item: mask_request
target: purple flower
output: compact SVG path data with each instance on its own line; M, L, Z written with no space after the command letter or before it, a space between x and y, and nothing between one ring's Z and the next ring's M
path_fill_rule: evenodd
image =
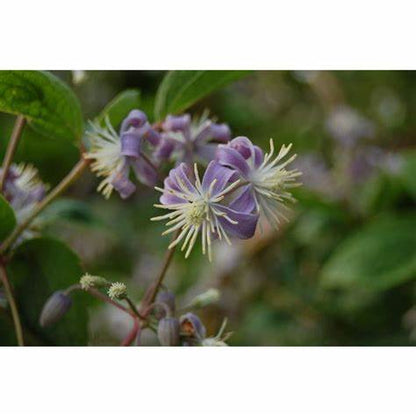
M102 127L99 123L91 123L92 128L87 134L91 144L91 149L84 157L95 160L91 165L91 169L100 177L104 177L98 188L107 199L111 194L115 188L123 199L127 198L136 190L136 186L128 177L132 168L138 180L151 187L157 183L158 176L156 168L152 161L142 152L143 141L147 141L154 146L159 145L160 137L158 133L152 129L145 114L139 110L132 110L122 123L119 136L116 132L107 117L105 121L106 126Z
M168 115L163 124L164 133L162 134L163 152L163 157L168 158L173 154L174 159L180 162L184 162L190 164L198 160L208 162L214 159L217 145L219 143L227 143L230 139L230 128L225 124L215 124L212 120L208 119L206 113L198 120L191 121L189 114L179 116Z
M177 238L170 244L169 249L175 246L183 240L181 250L186 250L185 257L188 257L200 232L202 237L202 251L204 255L207 250L209 259L211 260L211 242L213 238L223 239L231 244L230 237L236 237L242 239L250 238L254 234L258 217L253 211L254 205L244 192L234 193L239 183L233 170L222 166L215 161L211 161L208 166L201 182L195 163L194 171L184 163L171 170L164 182L164 188L155 188L163 193L160 199L161 204L154 206L172 211L165 215L153 218L151 220L168 220L166 225L170 227L162 235L178 231Z
M339 106L333 110L326 121L326 129L334 139L344 146L349 147L353 146L358 140L365 137L370 139L374 134L374 126L372 122L358 113L350 107L344 106Z
M248 204L250 200L256 207L259 213L265 216L271 225L277 226L282 218L287 219L285 215L287 208L284 203L288 201L295 201L288 189L299 186L295 179L302 174L297 170L286 170L286 166L294 160L296 156L295 154L285 161L282 160L289 154L291 145L287 146L283 145L277 155L274 155L274 145L272 140L270 140L270 152L264 156L262 149L256 146L246 137L237 137L228 144L218 146L216 158L219 163L236 171L240 177L247 185L242 187L244 195L246 199L245 204Z
M4 184L3 195L13 208L16 216L17 223L20 224L26 220L32 213L37 204L43 199L46 193L48 186L41 181L38 174L38 170L30 164L13 164L8 171L6 179ZM24 232L20 237L17 242L34 237L41 225L41 220L37 217ZM0 173L1 176L1 168Z

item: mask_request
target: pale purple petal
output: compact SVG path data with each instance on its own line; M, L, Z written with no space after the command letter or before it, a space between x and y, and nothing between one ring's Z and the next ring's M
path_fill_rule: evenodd
M244 213L252 213L256 208L256 202L251 185L247 185L236 191L238 193L235 199L230 203L229 207L236 211L240 211Z
M209 143L205 144L201 144L197 146L196 145L195 155L201 159L202 161L209 162L215 159L217 149L218 145L214 143Z
M223 142L227 142L230 140L231 136L231 132L229 127L226 123L220 124L212 123L210 127L211 131L211 138L217 141Z
M131 127L136 128L142 127L147 121L147 117L145 113L139 110L132 110L129 114L123 121L121 125L120 132L122 133L130 129Z
M183 193L185 193L181 185L189 192L194 194L197 193L195 187L192 183L195 179L192 169L187 165L185 163L181 163L180 165L174 168L169 172L169 176L164 180L164 189L169 190L169 189ZM185 202L185 200L176 196L175 196L168 192L166 192L161 195L160 202L163 204L172 204ZM180 180L181 184L179 184Z
M237 222L237 224L233 224L223 217L217 217L220 223L226 232L229 236L241 239L249 239L254 235L259 217L258 214L251 214L235 211L227 207L223 206L217 204L217 208L224 213L232 220Z
M157 184L158 180L158 173L154 166L151 165L147 160L140 156L133 164L133 168L137 177L139 181L148 186L153 188Z
M191 122L191 118L189 114L185 114L181 116L176 116L168 115L165 120L163 124L163 128L166 130L175 131L173 132L180 131L184 131L188 129L189 129Z
M223 165L230 167L236 170L241 173L243 177L247 177L250 171L249 166L243 156L236 150L232 148L227 145L219 145L217 150L216 157L217 161Z
M203 123L203 124L198 133L195 137L192 138L192 141L197 144L201 144L209 139L211 139L212 135L211 128L212 122L208 120Z
M217 161L211 161L208 166L205 172L202 182L202 188L205 193L210 187L215 179L217 181L213 187L212 197L218 194L229 184L231 178L234 176L235 172L230 169L220 165Z
M161 139L161 135L155 130L151 128L149 128L149 130L143 135L144 139L148 141L152 146L158 146L160 143Z
M153 155L154 159L158 162L169 159L172 153L175 148L175 144L173 141L162 137L159 144L154 151Z
M135 191L136 190L136 186L129 180L128 175L123 172L119 172L121 173L116 174L114 178L112 179L111 183L116 190L120 195L121 199L125 199L132 195Z
M120 138L121 142L121 155L136 158L138 158L140 154L141 136L131 131L122 133Z

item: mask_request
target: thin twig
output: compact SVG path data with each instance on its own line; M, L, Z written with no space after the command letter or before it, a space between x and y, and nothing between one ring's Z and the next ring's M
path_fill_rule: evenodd
M2 171L0 178L0 192L3 190L4 184L7 177L8 171L12 162L19 141L24 127L26 122L26 119L22 115L18 115L16 119L12 134L6 150L6 152L3 160Z
M31 223L52 201L66 190L82 173L89 163L89 161L82 158L80 160L60 183L43 199L36 205L31 215L27 217L27 219L17 226L10 236L1 244L0 249L0 253L4 253L16 240L21 234Z
M13 294L12 288L8 278L6 269L4 264L0 261L0 277L4 287L6 296L9 303L14 325L18 346L24 346L23 333L20 318L15 300Z
M90 288L86 290L86 291L93 296L101 300L114 306L135 318L135 315L127 308L115 301L114 301L110 298L102 293L98 290L93 288Z
M139 323L138 323L137 319L134 319L133 326L133 327L124 340L122 341L121 346L129 346L136 338L140 329Z
M148 308L154 301L165 276L173 257L174 251L175 253L176 246L172 247L173 248L168 248L165 257L163 264L155 283L151 287L148 293L145 297L144 308ZM173 235L172 242L178 237L180 230L179 230Z

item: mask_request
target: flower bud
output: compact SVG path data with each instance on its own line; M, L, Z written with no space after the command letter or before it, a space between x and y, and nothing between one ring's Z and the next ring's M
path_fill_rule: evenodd
M94 276L87 273L81 277L80 282L81 289L86 290L96 287L97 288L105 287L105 286L109 285L109 283L105 278L98 276Z
M220 293L218 289L212 288L210 289L209 289L203 293L193 298L189 306L190 307L194 307L201 308L217 302L220 298Z
M180 319L180 330L184 335L194 337L200 339L205 338L206 330L204 326L198 316L192 313L188 313L181 316Z
M175 296L172 292L166 291L162 291L164 292L159 292L156 298L156 303L165 305L168 309L171 316L175 315ZM161 319L161 318L166 316L166 311L163 309L165 308L157 307L156 314L155 314L157 319Z
M159 322L157 331L159 340L162 346L175 346L179 345L180 341L180 327L179 322L177 318L162 318Z
M117 282L112 284L108 290L108 296L113 300L120 299L124 299L127 295L127 288L125 284L123 283Z
M147 117L145 113L140 110L135 109L137 110L132 110L128 115L123 121L121 125L121 132L124 132L130 129L131 127L136 128L142 127L147 121Z
M72 304L72 298L63 291L55 291L52 295L46 302L42 310L39 321L41 326L44 327L50 326L54 324L62 318L67 312L70 308Z
M185 114L181 116L176 116L168 115L165 120L163 124L163 128L166 130L174 131L183 131L189 128L191 122L191 118L189 114Z

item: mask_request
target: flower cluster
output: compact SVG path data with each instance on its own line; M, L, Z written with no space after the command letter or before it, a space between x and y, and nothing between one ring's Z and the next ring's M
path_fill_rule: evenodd
M98 188L107 198L115 188L123 199L133 194L137 186L130 180L130 170L134 171L138 180L153 187L162 176L163 163L175 163L163 181L163 187L154 187L163 194L155 207L170 211L151 220L166 220L167 229L163 234L175 234L169 248L180 244L187 258L191 252L199 236L201 236L202 252L212 258L212 241L218 239L231 244L232 238L247 239L253 236L263 217L276 228L282 220L287 220L288 209L286 203L295 201L291 193L292 188L299 185L297 179L301 173L295 169L288 169L288 165L295 159L296 155L289 156L290 146L283 145L279 151L275 153L274 144L270 139L270 151L266 154L246 137L232 138L228 125L215 123L204 114L201 118L192 120L189 114L176 116L168 115L163 122L150 125L145 114L139 110L133 110L122 123L118 135L107 119L105 128L94 122L89 133L90 149L86 157L93 160L92 170L104 178ZM204 173L200 174L199 164L206 166Z
M19 224L26 220L31 214L36 205L43 199L46 193L48 186L41 181L39 177L38 170L30 164L13 164L8 171L4 184L3 195L13 208L16 216L17 223ZM19 241L33 237L39 227L39 220L35 220L25 231L20 237ZM0 171L1 176L1 168Z

